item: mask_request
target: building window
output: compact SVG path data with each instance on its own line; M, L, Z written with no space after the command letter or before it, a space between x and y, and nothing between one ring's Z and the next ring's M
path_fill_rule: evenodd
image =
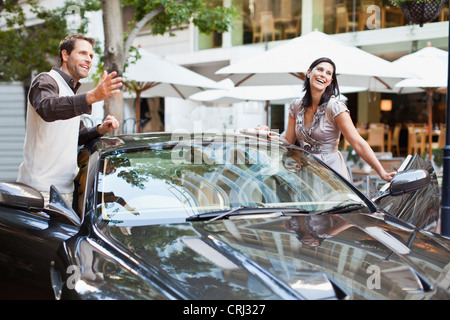
M409 24L399 7L393 6L389 0L231 0L227 1L219 0L210 0L217 5L223 5L226 1L237 8L240 16L233 21L231 28L231 45L238 45L290 39L300 36L302 32L302 20L311 26L303 26L311 30L316 29L328 34L344 33L402 26ZM219 47L230 42L222 42L222 34L205 35L201 33L199 49ZM437 21L448 21L448 7L445 7ZM301 16L306 14L313 16Z
M242 0L242 16L244 36L243 43L254 43L288 39L296 37L301 34L301 6L302 0Z
M398 7L392 6L389 0L328 0L328 7L335 10L328 10L326 14L325 21L333 21L333 23L325 26L324 31L328 33L340 33L358 31L371 30L384 28L401 26L405 25L404 15Z

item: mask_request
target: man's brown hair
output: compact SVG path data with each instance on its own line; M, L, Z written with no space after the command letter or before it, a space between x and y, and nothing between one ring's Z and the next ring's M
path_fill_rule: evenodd
M94 48L95 44L95 39L91 37L89 37L79 34L72 34L74 35L69 35L60 42L59 49L60 64L61 66L63 61L62 56L62 50L66 50L69 55L70 55L75 46L75 42L78 40L84 40L89 42Z

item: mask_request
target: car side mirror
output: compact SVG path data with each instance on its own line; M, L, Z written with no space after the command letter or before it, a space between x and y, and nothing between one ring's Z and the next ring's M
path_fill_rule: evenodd
M0 205L25 210L40 210L57 220L63 221L72 224L76 226L80 226L81 222L78 216L67 202L63 198L55 187L51 185L50 194L50 204L45 208L45 202L41 193L37 190L27 185L16 182L0 182Z
M36 208L41 209L44 207L44 199L41 193L37 190L31 187L21 183L15 182L0 182L0 205L9 206L22 209Z
M412 170L408 170L402 171L395 175L390 184L390 194L394 196L401 195L407 193L413 192L430 184L431 180L429 172L425 170L421 169L414 169Z

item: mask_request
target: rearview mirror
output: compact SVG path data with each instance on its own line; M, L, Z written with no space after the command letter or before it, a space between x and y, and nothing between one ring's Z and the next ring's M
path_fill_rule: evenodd
M396 175L394 177L390 183L390 194L394 196L401 195L405 193L413 192L430 184L431 180L429 172L425 170L419 169L412 170L407 170L400 172Z

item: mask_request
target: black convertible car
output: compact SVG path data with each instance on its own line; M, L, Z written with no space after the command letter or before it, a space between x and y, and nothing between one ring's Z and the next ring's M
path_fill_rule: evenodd
M16 183L0 183L0 273L14 283L32 285L40 292L51 291L56 299L160 299L256 300L276 299L450 299L450 240L434 233L439 215L439 191L432 165L417 156L408 157L393 181L382 188L375 199L368 199L353 185L307 152L277 140L240 135L158 133L119 136L101 139L79 151L79 169L73 207L66 204L55 188L51 189L51 203L45 207L41 194L28 186Z

